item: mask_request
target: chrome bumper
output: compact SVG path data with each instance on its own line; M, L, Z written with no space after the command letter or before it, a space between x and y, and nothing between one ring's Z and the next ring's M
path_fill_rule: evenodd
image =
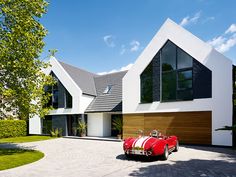
M128 150L124 152L127 154L134 155L138 155L151 156L152 155L152 151L138 150Z

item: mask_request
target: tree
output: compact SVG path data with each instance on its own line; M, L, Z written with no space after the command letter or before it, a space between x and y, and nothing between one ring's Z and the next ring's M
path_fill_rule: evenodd
M51 95L49 93L45 93L44 88L45 85L52 85L54 82L51 76L45 75L42 70L49 66L48 64L39 58L44 46L44 42L43 40L47 33L47 31L39 21L39 20L47 11L48 2L44 0L0 0L0 100L0 117L5 118L12 114L21 119L27 120L36 114L43 116L48 113L50 108L45 108L44 106L48 101Z

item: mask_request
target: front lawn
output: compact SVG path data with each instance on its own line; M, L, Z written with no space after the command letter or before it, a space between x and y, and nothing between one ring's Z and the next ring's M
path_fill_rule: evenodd
M13 149L12 149L0 149L0 170L3 170L20 166L31 163L40 159L44 157L44 155L42 152L34 150Z
M21 143L28 142L39 141L51 139L54 139L54 137L46 136L22 136L24 137L20 137L4 138L0 139L0 144L3 143Z

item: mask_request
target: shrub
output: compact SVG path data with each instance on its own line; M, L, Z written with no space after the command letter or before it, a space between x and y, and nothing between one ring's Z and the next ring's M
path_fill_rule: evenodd
M26 136L27 134L27 126L26 121L22 120L0 120L0 138L14 137L21 136Z
M119 134L122 134L123 124L122 118L118 117L117 117L113 120L112 124L114 128L113 129L118 131Z
M86 132L86 128L87 126L85 122L79 121L78 125L78 129L80 136L85 136Z
M60 128L54 128L56 129L52 129L50 132L51 137L61 137L62 135L62 129Z

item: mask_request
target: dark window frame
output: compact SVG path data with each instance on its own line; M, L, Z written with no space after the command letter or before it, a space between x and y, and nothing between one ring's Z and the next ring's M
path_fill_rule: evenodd
M151 103L156 101L161 102L170 102L187 101L191 101L195 99L206 98L212 98L212 90L211 92L212 84L212 77L211 70L205 66L201 64L200 66L195 64L200 62L194 58L181 48L170 40L168 39L163 45L151 61L142 72L140 75L140 104ZM159 64L158 75L154 67L153 72L152 78L153 80L152 84L153 88L152 96L152 101L146 102L142 100L142 81L141 76L149 64L154 61L157 54L159 55ZM175 45L175 58L176 70L169 70L163 71L162 63L163 59L162 51L168 41ZM163 73L175 72L176 76L175 82L176 86L175 92L176 94L175 99L163 99ZM185 71L189 70L191 71L191 77L187 79L179 79L179 73ZM201 85L199 92L199 83L207 83L207 94L202 94L203 88ZM159 93L158 101L154 99L154 94L157 90ZM154 85L155 80L159 80L158 85L159 91ZM203 68L203 73L205 73L207 77L206 80L198 70L202 71ZM167 84L167 90L169 86L173 88L175 87ZM181 58L178 62L178 57ZM188 74L185 76L188 77ZM189 56L185 56L185 54ZM188 60L191 59L191 61ZM171 94L173 93L168 93Z
M49 86L45 86L45 91L51 93L51 97L49 101L46 105L48 107L52 106L54 110L55 109L62 108L67 109L71 109L73 106L73 98L69 92L65 87L60 81L54 73L55 72L51 72L50 75L55 79L56 83L52 86L48 87ZM62 94L64 98L62 104L64 106L60 107L59 106L59 96L60 96L59 92L60 92L64 93ZM54 102L54 98L55 98L54 92L57 92L57 102ZM60 85L64 88L63 89L59 89L59 85Z
M148 103L152 103L153 101L153 62L151 61L143 71L140 75L140 103L144 104ZM145 81L145 78L147 81L148 79L150 83L151 81L151 89L149 97L150 97L150 100L145 100L143 99L144 97L143 81ZM145 76L146 73L144 73L148 71L151 70L151 74L149 76Z
M184 101L189 101L193 100L193 95L194 97L193 90L193 62L194 58L178 46L171 41L169 40L166 41L166 42L159 51L160 51L160 55L161 55L160 59L161 67L161 81L160 85L161 89L161 97L160 102L167 102ZM175 68L177 69L167 71L163 71L162 68L163 67L162 62L163 60L162 55L162 51L164 47L165 47L168 42L170 42L175 45L175 51L176 49L175 56ZM176 78L175 82L176 86L175 95L175 99L163 99L163 74L167 74L168 73L174 73L176 74ZM181 80L183 81L192 80L192 86L191 88L181 89L178 88L179 84L179 80L178 75L179 73L185 71L187 71L190 70L192 71L192 78L190 79ZM181 68L179 70L178 65L178 49L182 50L182 52L186 53L188 55L192 58L192 65L191 67ZM191 98L186 99L182 98L178 98L179 93L185 91L192 91Z

